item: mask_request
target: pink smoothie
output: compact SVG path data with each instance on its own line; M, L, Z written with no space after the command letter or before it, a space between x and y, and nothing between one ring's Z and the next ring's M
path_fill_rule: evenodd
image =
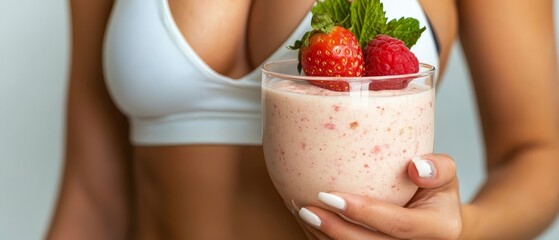
M406 204L418 188L407 178L407 167L412 157L433 152L434 134L434 89L413 83L404 90L376 91L366 91L358 95L332 91L316 87L305 82L279 80L263 87L263 115L264 119L263 136L264 153L269 173L275 186L288 205L301 206L318 203L317 194L322 191L340 191L366 195L400 205Z

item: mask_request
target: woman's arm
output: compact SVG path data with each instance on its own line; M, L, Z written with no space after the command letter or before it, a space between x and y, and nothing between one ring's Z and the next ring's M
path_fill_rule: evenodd
M71 1L72 43L71 68L67 102L66 160L62 185L56 209L47 239L126 239L129 226L130 198L130 148L127 138L128 127L125 117L120 114L110 99L103 80L102 67L102 47L103 37L109 14L113 4L111 0L81 1Z
M472 203L463 207L464 239L531 239L539 233L552 222L559 208L559 139L558 98L558 74L553 22L553 0L536 1L504 0L483 1L475 0L458 0L460 37L470 68L477 96L485 139L488 176L487 181Z

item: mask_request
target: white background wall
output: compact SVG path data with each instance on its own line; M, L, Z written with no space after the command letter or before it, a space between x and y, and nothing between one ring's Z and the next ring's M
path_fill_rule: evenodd
M65 0L0 0L0 240L28 240L41 239L47 227L57 190L61 165L62 150L64 93L66 85L68 54L68 27L67 4ZM457 159L462 196L465 201L471 198L484 177L482 163L483 150L477 120L477 114L473 100L470 84L460 48L456 47L453 53L445 80L439 90L437 105L436 151L449 153ZM559 222L545 234L539 238L545 240L559 239ZM555 12L559 13L559 3L555 7ZM556 29L559 29L559 20L556 18Z

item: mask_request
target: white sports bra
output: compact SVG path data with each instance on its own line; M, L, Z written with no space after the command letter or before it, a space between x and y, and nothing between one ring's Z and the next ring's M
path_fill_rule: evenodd
M105 39L103 65L106 82L112 98L121 111L128 116L131 126L131 142L135 145L231 144L242 145L261 145L260 84L261 72L259 67L238 80L217 73L202 60L185 40L174 21L167 0L117 0L113 9ZM417 0L401 0L397 1L384 1L388 19L404 16L418 18L420 25L428 28L412 49L420 61L432 64L438 67L439 60L436 42L427 19ZM265 62L283 59L293 59L297 57L297 52L286 48L310 29L311 14L309 13L282 46L273 53Z

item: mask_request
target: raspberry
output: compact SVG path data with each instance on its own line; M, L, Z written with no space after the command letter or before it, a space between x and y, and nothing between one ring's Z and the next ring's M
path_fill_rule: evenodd
M400 40L387 35L379 34L366 46L364 50L365 60L364 64L365 70L364 76L379 76L394 75L416 73L419 71L419 62L415 55L405 46L404 42ZM407 78L405 79L394 79L382 82L371 83L370 88L371 90L404 89L412 79Z

